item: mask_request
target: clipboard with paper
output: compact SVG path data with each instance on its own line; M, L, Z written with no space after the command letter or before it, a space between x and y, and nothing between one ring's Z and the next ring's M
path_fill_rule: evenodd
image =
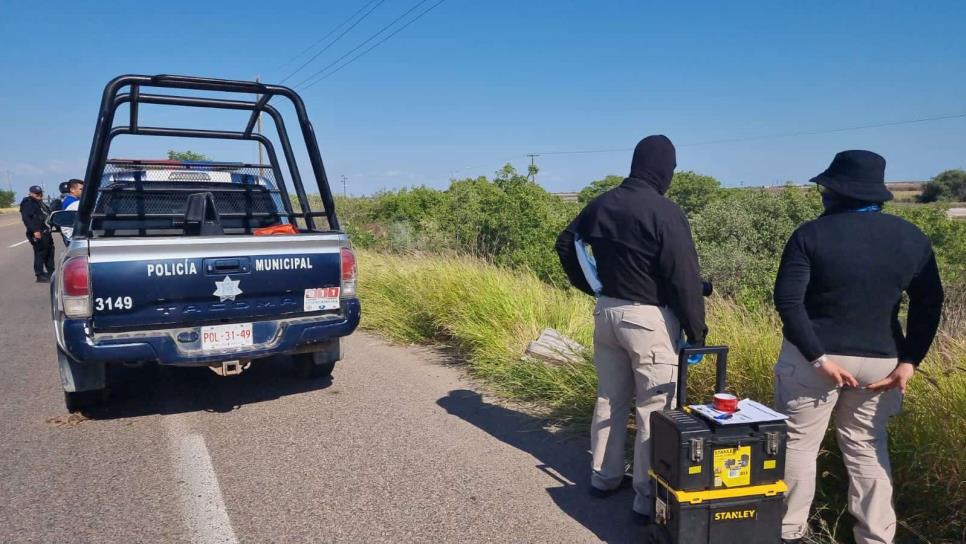
M598 275L595 258L587 252L587 247L584 241L577 235L574 241L576 252L576 256L584 276L589 286L596 296L600 296L602 289L602 284Z

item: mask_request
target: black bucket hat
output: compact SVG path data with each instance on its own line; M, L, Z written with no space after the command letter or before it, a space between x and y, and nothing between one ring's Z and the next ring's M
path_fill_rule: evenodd
M880 203L894 199L892 193L887 189L884 181L885 159L881 156L873 152L864 150L849 150L837 153L830 165L825 171L810 180L842 196L862 201Z

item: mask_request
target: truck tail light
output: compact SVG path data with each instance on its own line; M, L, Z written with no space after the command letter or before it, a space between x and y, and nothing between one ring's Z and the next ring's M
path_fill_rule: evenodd
M70 318L82 318L91 316L90 281L88 257L84 256L69 258L64 264L62 272L62 298L64 313Z
M356 296L356 283L357 271L355 255L351 249L342 247L341 250L341 294L342 298L350 298Z

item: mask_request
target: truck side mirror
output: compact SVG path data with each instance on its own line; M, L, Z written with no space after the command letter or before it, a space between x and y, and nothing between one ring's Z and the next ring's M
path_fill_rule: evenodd
M52 213L47 220L47 224L52 227L73 227L74 224L77 217L77 210L60 210Z

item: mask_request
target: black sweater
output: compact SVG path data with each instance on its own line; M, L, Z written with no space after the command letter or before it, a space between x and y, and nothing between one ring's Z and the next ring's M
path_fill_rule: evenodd
M46 224L46 220L50 212L49 208L43 201L27 196L20 202L20 210L22 221L24 224L28 238L33 239L33 232L46 232L50 229Z
M826 213L817 219L803 224L793 233L784 250L775 286L774 301L784 325L784 336L811 361L828 354L890 358L898 357L900 361L917 364L925 357L938 328L944 294L934 255L928 238L915 226L896 216L874 212L839 211ZM906 332L905 336L897 316L903 291L910 297Z
M556 248L563 267L571 283L580 290L593 295L577 259L574 240L577 235L592 246L604 295L651 305L668 306L678 318L689 342L694 345L703 345L706 336L705 313L697 256L686 216L676 204L662 195L670 186L676 162L675 149L665 136L649 136L640 142L635 149L630 176L620 185L592 201L558 237Z

